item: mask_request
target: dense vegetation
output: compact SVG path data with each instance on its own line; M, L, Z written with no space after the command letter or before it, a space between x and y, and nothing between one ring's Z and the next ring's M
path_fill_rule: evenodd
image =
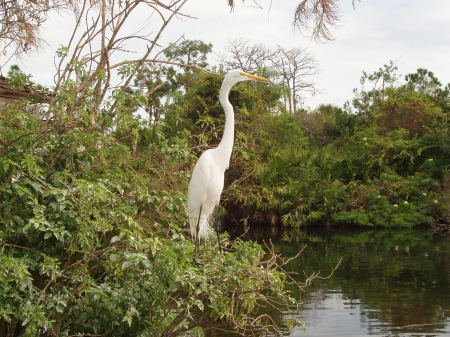
M133 85L116 88L93 110L94 85L77 92L70 80L61 82L47 108L25 103L0 110L0 306L0 334L7 336L68 336L72 335L149 336L201 335L209 321L225 321L239 331L269 329L272 321L259 310L272 299L286 303L295 303L283 285L286 277L275 256L269 255L257 244L221 237L227 248L225 254L215 254L216 244L213 240L202 253L200 269L192 264L193 246L186 232L185 197L190 171L197 156L221 137L224 116L217 97L221 78L187 68L141 68ZM425 224L448 224L450 140L448 125L448 86L443 86L430 71L420 69L399 84L392 63L372 74L363 73L362 83L373 88L355 91L355 100L343 107L324 105L313 111L298 111L288 115L280 99L285 92L283 86L242 83L232 91L230 97L236 111L236 142L223 202L229 222L239 226L254 222L301 226L312 224L410 227ZM205 67L210 46L190 41L165 51L173 60ZM30 84L27 76L14 67L9 75L12 84L20 87ZM260 75L275 79L277 74L268 69L261 69ZM118 72L126 77L133 68L126 63Z
M223 235L224 254L216 254L217 240L203 245L199 258L201 266L193 264L194 246L185 227L187 223L185 209L187 183L195 158L192 146L201 136L185 130L177 131L164 121L144 120L133 112L148 102L144 95L128 90L117 89L112 96L115 100L114 118L107 112L98 113L93 125L91 110L93 101L84 98L90 91L77 93L69 80L55 94L47 107L26 103L1 108L0 116L0 336L156 336L203 335L202 328L214 321L226 322L237 331L273 331L281 333L262 309L274 301L288 305L296 303L285 289L286 275L281 268L282 261L273 254L268 254L258 244L239 240L230 241ZM15 67L9 72L10 83L18 87L29 85L29 77ZM212 126L204 115L196 124L200 129L209 124L204 133L211 131ZM219 80L214 80L209 90L216 93ZM172 104L172 108L183 108L180 96L180 103ZM194 81L213 81L208 77L202 77ZM203 104L193 100L188 104Z
M239 217L263 223L272 222L279 218L284 226L301 226L319 224L336 226L347 224L376 227L411 227L419 225L434 225L449 228L450 178L448 171L450 160L449 105L449 85L443 87L431 71L420 69L416 73L407 75L404 82L398 83L395 66L391 63L371 74L363 73L361 90L355 90L355 99L343 107L324 105L313 111L298 111L294 114L258 114L249 122L238 127L238 148L243 150L236 152L232 173L237 180L227 191L227 204L230 213L237 208Z
M259 73L281 84L268 86L241 84L230 95L236 114L236 141L230 169L227 175L228 186L224 196L228 225L243 227L249 223L276 224L281 223L285 226L326 225L338 226L342 224L375 227L411 227L419 225L434 225L449 230L450 178L448 171L450 160L449 107L449 84L443 86L431 71L422 69L401 79L395 66L392 62L372 73L363 72L360 89L355 89L355 98L343 106L323 105L312 111L299 110L291 114L282 98L287 94L277 73L265 68L260 69ZM169 98L169 103L156 109L164 116L164 133L170 135L194 135L198 138L190 141L191 145L214 146L221 135L223 123L223 113L217 99L217 89L221 80L210 75L182 71L178 73L173 69L165 75L178 85L160 93ZM179 56L192 53L193 48L201 52L194 55L206 65L205 56L212 49L187 43L176 50Z

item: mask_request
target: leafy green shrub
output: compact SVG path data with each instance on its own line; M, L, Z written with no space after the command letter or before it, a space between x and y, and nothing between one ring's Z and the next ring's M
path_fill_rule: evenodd
M350 224L363 226L408 227L432 223L444 217L448 208L444 202L449 179L450 137L448 131L448 88L442 89L440 83L422 71L417 76L409 77L409 83L400 86L396 85L395 65L390 64L373 74L364 73L362 84L374 83L374 89L357 91L354 103L355 111L351 112L348 105L342 109L331 106L322 106L313 112L301 112L296 115L265 116L249 122L250 127L246 129L246 147L254 155L245 157L237 151L233 177L240 183L231 185L226 194L231 206L241 204L256 213L275 211L284 226L299 226L321 224L335 225Z
M274 257L267 257L266 252L257 244L238 240L231 243L224 237L225 252L219 255L204 247L200 255L202 266L197 268L192 262L194 246L190 238L186 237L185 193L193 155L188 146L191 133L185 132L173 137L166 137L163 123L148 126L120 105L125 103L128 108L140 101L140 97L131 97L132 103L123 96L114 119L107 114L96 116L98 126L90 125L91 114L81 106L70 117L62 111L52 122L23 105L4 108L0 110L0 231L0 336L68 336L79 335L128 336L159 336L202 335L202 326L213 320L225 321L240 332L252 328L268 328L267 316L258 317L258 311L273 297L288 304L295 302L284 287L285 274L281 271Z

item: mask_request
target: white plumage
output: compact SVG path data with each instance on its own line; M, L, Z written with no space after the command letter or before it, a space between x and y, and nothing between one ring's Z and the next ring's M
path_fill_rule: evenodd
M267 79L242 72L238 70L233 70L225 75L220 91L219 100L225 112L225 126L223 136L221 141L217 147L206 151L199 158L193 170L188 192L188 212L191 234L197 244L202 239L207 239L211 230L208 221L211 214L219 204L221 194L223 190L224 180L224 172L228 168L234 140L234 113L233 108L228 99L228 95L233 85L241 81L249 80L264 81L266 83Z

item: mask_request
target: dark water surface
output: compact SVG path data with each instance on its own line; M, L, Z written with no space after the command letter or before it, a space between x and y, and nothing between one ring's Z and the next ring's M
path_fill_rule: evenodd
M306 275L320 271L322 276L326 276L342 257L341 265L329 279L317 280L304 292L295 294L303 300L303 304L299 311L286 314L280 319L298 318L306 323L306 331L302 328L293 328L290 335L304 337L337 336L450 336L450 239L435 235L427 230L357 231L331 231L323 229L314 231L300 232L284 232L276 247L285 257L292 256L306 243L307 247L299 258L290 265L290 269L300 273L298 280L303 281Z
M342 257L342 263L329 279L317 279L302 292L293 293L304 302L299 310L274 316L275 320L281 325L289 319L295 318L303 321L306 325L305 329L298 327L291 329L291 336L302 337L320 337L393 336L397 337L424 336L450 336L450 238L437 235L428 230L328 230L323 228L312 231L287 231L281 234L276 233L275 245L284 258L294 256L302 247L307 246L299 258L290 263L288 270L299 273L296 277L300 282L304 282L307 276L317 272L326 277L334 268ZM207 336L237 336L219 331L208 330Z

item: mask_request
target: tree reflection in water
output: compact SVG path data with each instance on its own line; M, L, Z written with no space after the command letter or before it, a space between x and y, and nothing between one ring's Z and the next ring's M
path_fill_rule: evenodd
M297 314L307 323L306 334L303 330L293 331L295 336L338 336L385 335L397 336L414 334L414 336L450 334L450 240L433 234L426 230L331 231L323 229L319 230L298 232L286 231L278 243L279 250L285 256L293 255L297 247L308 244L301 258L290 264L290 270L308 274L315 271L326 273L333 268L339 258L343 258L341 266L330 279L317 280L306 294L296 294L303 297L305 304L303 310Z
M270 314L276 321L281 322L294 318L303 320L306 324L306 331L302 328L291 329L291 336L300 337L320 337L393 336L397 337L424 336L450 336L450 238L437 235L426 229L402 230L333 230L322 228L303 230L286 229L283 233L277 232L276 237L272 236L273 230L260 228L247 233L247 238L261 241L270 238L284 258L294 256L306 243L307 247L300 257L290 263L289 270L297 273L298 281L302 282L314 272L320 272L322 276L329 275L342 256L342 263L330 279L317 279L302 293L298 292L293 295L303 299L304 305L298 312L278 312L270 309ZM205 333L209 337L216 336L227 337L238 336L212 328Z

